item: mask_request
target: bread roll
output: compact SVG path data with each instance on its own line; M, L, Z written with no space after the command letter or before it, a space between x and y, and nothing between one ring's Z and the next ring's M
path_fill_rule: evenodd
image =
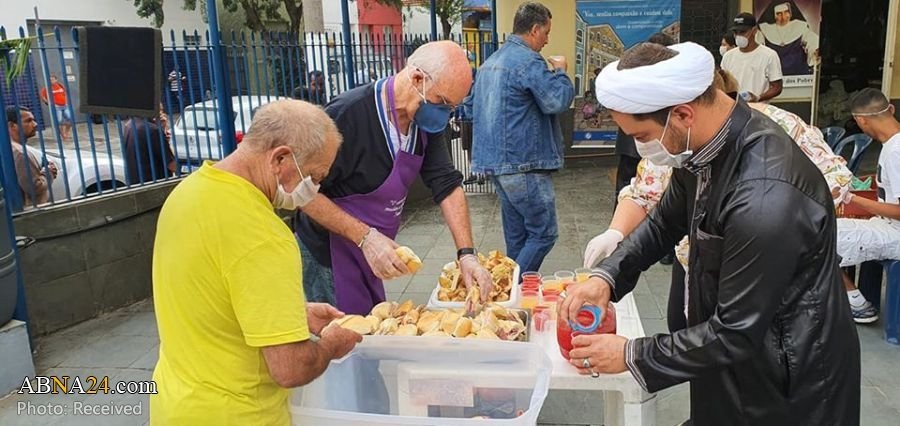
M398 256L406 265L410 272L414 274L418 272L422 268L422 263L420 259L410 248L405 246L400 246L395 251Z

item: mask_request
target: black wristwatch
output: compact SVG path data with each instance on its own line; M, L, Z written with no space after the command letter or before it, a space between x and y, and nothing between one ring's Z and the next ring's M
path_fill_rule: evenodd
M462 248L457 251L457 258L458 260L462 258L463 256L468 255L476 255L476 252L477 253L475 249L470 247L464 247L466 248Z

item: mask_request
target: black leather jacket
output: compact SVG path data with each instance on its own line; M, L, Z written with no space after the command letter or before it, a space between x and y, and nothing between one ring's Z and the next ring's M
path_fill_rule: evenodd
M688 380L691 384L691 415L695 425L859 425L860 365L859 342L840 277L836 247L836 222L831 194L821 173L778 125L740 101L727 124L726 142L705 169L689 163L687 169L675 169L670 186L655 210L600 267L616 279L614 297L618 299L633 289L634 281L628 279L656 262L687 233L690 237L688 328L669 335L662 334L629 342L625 359L637 380L651 393Z

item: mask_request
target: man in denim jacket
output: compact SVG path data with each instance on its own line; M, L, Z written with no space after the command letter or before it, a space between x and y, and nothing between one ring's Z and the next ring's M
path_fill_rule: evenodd
M516 11L513 32L501 49L489 57L478 71L478 77L472 93L474 135L473 154L473 173L491 176L501 201L503 225L508 255L516 260L522 271L537 271L545 257L553 247L558 235L554 192L550 172L560 169L563 164L563 138L558 115L569 109L574 97L574 85L566 74L566 60L562 57L550 57L551 71L539 52L548 42L552 15L545 5L534 2L525 2Z

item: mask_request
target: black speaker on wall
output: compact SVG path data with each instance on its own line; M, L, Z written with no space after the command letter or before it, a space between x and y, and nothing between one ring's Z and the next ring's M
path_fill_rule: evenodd
M89 27L78 27L80 110L90 114L105 114L129 116L155 116L159 110L161 93L162 67L161 59L162 41L161 33L158 29L134 27L114 27L93 26Z

